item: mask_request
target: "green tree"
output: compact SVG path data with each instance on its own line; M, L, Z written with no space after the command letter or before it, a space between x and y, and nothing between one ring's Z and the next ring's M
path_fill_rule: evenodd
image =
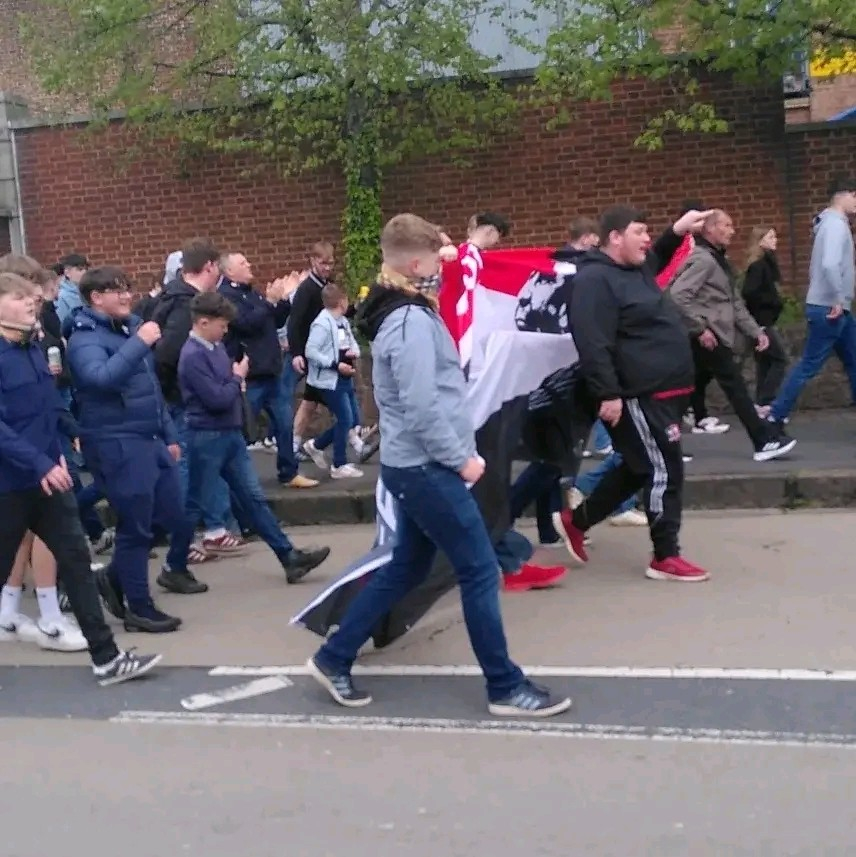
M660 115L652 116L636 144L659 149L667 131L723 132L728 127L713 105L704 99L697 76L699 68L728 73L746 84L776 80L793 71L802 58L814 51L844 60L840 70L856 73L856 4L851 0L584 0L533 0L536 6L556 11L560 25L548 35L544 60L536 75L540 95L556 104L556 122L566 119L569 98L609 99L612 84L619 75L671 83L675 95L671 106Z
M25 24L40 77L47 90L67 97L99 117L117 109L152 134L177 137L186 145L229 153L251 152L290 175L334 164L344 175L347 199L342 221L347 283L351 288L366 280L376 266L383 180L390 166L413 154L461 153L487 143L513 112L516 101L491 72L499 58L473 48L473 24L496 19L505 10L500 0L42 0L46 12Z

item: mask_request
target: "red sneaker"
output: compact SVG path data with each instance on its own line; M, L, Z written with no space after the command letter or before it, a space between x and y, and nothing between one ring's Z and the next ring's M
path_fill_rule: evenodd
M661 560L653 559L646 571L646 577L653 580L687 582L700 582L707 581L710 576L707 571L691 563L678 555Z
M518 573L512 574L503 574L504 590L511 592L517 592L547 588L558 582L565 574L567 569L561 566L549 567L543 567L534 565L524 564Z
M580 563L587 563L588 557L585 548L585 534L572 523L572 512L568 509L564 509L560 512L554 513L552 517L553 525L564 541L571 558Z

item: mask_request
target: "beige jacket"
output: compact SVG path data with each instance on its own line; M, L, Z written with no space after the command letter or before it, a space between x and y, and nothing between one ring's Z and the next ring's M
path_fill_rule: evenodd
M670 294L678 308L691 337L696 338L706 329L711 329L722 344L734 350L738 340L737 331L756 342L762 331L748 311L738 291L734 279L728 275L718 262L711 247L698 243L669 288Z

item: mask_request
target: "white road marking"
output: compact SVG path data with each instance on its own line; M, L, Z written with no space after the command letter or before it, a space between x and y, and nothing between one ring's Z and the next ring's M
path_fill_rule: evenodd
M621 667L523 666L523 671L530 677L580 678L692 679L779 681L815 681L856 682L856 670L689 667ZM481 671L476 665L386 665L364 666L356 665L353 671L355 675L387 677L481 677ZM285 666L218 666L209 671L210 676L287 676L296 677L309 675L304 664Z
M293 682L289 678L282 676L270 676L208 693L197 694L181 700L182 707L190 711L196 711L234 701L241 700L277 691L292 686Z
M554 721L510 721L357 716L339 715L296 715L168 712L164 711L127 711L110 718L110 722L120 724L263 728L318 729L421 733L482 734L585 739L769 746L782 747L856 749L856 735L742 730L694 729L675 727L660 727L649 729L616 725L582 724Z

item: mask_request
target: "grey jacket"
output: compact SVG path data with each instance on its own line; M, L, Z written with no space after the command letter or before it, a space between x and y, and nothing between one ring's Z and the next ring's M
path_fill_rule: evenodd
M737 330L756 342L762 331L747 309L736 287L735 279L723 269L710 246L698 242L693 251L669 288L671 296L678 308L691 337L696 338L706 329L710 329L722 344L733 349L737 341Z
M308 367L307 376L307 384L322 390L334 390L340 377L338 370L340 350L351 350L359 357L360 349L346 317L335 318L328 310L323 309L311 324L308 338L305 348L305 355Z
M467 405L467 386L452 339L441 319L430 309L409 305L394 310L383 320L372 343L374 393L379 413L381 442L380 456L382 465L398 468L414 467L434 462L458 472L476 452L475 432Z
M815 220L813 245L810 264L809 283L805 303L830 308L839 304L850 311L856 285L856 254L853 236L848 219L844 214L827 208Z

